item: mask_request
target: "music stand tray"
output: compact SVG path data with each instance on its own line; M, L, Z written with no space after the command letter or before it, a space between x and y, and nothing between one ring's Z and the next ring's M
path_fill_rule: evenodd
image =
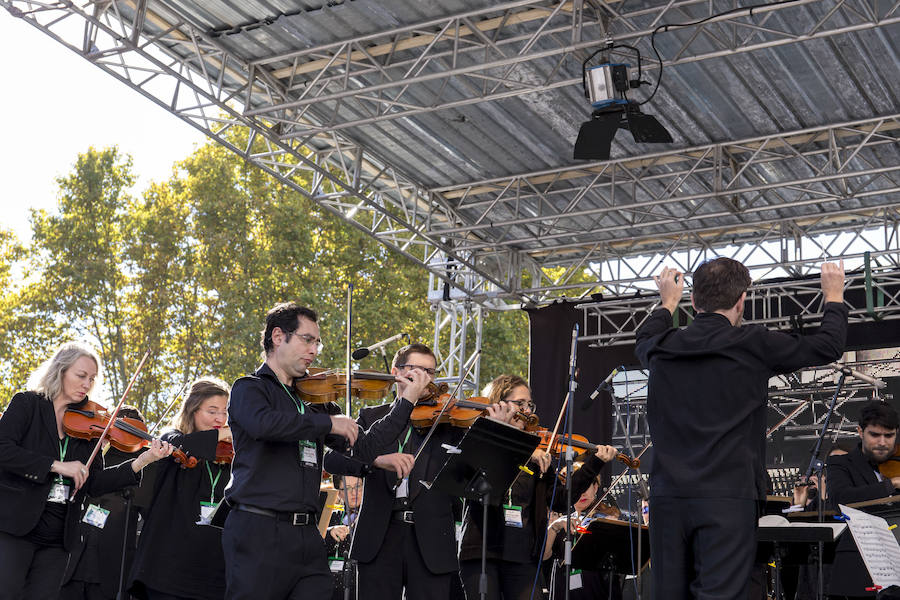
M433 481L427 487L436 487L453 496L463 497L481 502L487 493L488 504L497 505L502 503L505 493L512 484L519 471L519 466L525 465L540 442L538 436L519 430L505 423L482 417L475 420L462 439L455 447L445 448L449 455L447 460Z

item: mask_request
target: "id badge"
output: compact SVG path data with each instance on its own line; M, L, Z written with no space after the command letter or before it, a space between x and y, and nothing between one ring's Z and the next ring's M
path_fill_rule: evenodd
M579 589L583 586L582 579L582 574L580 570L572 570L570 577L570 581L569 590L575 590Z
M318 468L317 454L315 443L307 441L300 441L300 457L301 463L305 466L313 468Z
M208 502L200 502L200 515L199 520L194 524L203 525L209 525L217 507L217 504Z
M82 520L84 522L90 525L103 529L107 520L110 511L95 504L90 504Z
M503 505L504 513L505 525L510 527L523 528L522 513L522 506L507 505Z
M64 504L66 503L70 494L70 487L57 479L53 484L48 495L47 501L50 502Z
M402 498L407 498L409 494L408 489L408 482L409 482L408 478L404 478L401 482L397 489L395 494L395 498L401 499Z
M329 566L330 572L335 573L340 573L343 571L344 563L344 559L339 557L329 557Z

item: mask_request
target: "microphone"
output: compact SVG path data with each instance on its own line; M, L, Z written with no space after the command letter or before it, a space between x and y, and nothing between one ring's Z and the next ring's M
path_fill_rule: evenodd
M380 341L370 346L356 349L352 354L352 358L355 360L360 360L369 355L372 351L383 347L404 337L409 337L408 333L400 333Z
M827 366L835 370L851 376L859 380L869 384L878 389L884 389L887 385L884 381L875 378L871 376L835 362L833 363L829 363Z
M601 391L605 390L612 391L612 380L619 371L616 367L598 386L589 396L589 397L580 404L580 410L586 410L597 397Z

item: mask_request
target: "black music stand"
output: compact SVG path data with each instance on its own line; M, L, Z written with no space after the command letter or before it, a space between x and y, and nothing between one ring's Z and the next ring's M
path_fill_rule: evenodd
M757 528L757 562L768 563L770 558L774 562L775 600L782 600L783 590L781 572L784 565L808 565L811 547L817 547L822 544L821 558L816 551L817 559L828 565L833 562L837 539L832 528L825 526L817 527L763 526Z
M519 466L525 465L540 442L538 437L489 418L478 418L455 447L443 446L450 456L431 483L422 482L429 489L435 487L452 496L462 497L482 503L482 569L479 585L480 596L485 599L487 592L486 561L487 529L487 506L501 504L505 492L509 489L519 472Z
M582 533L572 549L572 561L571 568L585 570L608 571L611 578L616 573L635 575L649 559L649 549L645 556L642 550L640 557L637 553L637 547L650 549L648 526L634 523L599 517L592 520L588 523L586 532ZM641 538L638 544L638 534Z

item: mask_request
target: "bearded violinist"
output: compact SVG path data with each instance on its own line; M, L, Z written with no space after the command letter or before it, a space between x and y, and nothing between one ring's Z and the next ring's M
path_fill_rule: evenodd
M827 465L828 491L835 505L872 500L900 493L900 477L884 477L878 467L894 456L900 419L896 410L890 405L874 398L861 406L857 430L861 442L847 454L836 456L829 456ZM873 584L852 536L845 533L838 542L832 569L833 575L828 583L829 596L853 598L872 597L865 589Z
M400 600L405 589L407 598L438 600L448 600L452 578L459 570L456 548L454 509L455 498L436 488L426 489L420 481L432 481L446 460L446 453L441 444L458 444L465 430L440 423L428 443L414 462L413 457L427 435L426 431L409 426L396 438L383 447L375 471L366 478L362 504L350 556L358 561L359 600ZM393 358L391 372L398 377L397 396L419 400L427 394L424 387L415 386L406 379L424 376L430 382L435 375L436 359L430 348L421 344L413 344L400 349ZM514 406L504 403L489 408L489 415L508 422L514 413ZM360 410L360 425L367 426L370 418L385 409ZM394 468L401 476L388 472L384 468Z
M97 496L139 483L141 468L171 454L172 447L158 439L141 456L104 470L102 454L98 454L88 469L86 464L97 442L68 436L63 429L63 416L67 408L79 408L87 402L101 363L95 351L84 344L69 342L61 345L50 359L33 374L29 382L29 390L14 395L0 421L0 518L0 599L57 599L69 552L78 544L79 531L78 522L88 509L86 496ZM68 501L74 491L74 500Z
M302 401L293 390L294 379L305 376L322 346L316 312L293 302L278 304L267 313L261 339L266 361L252 375L240 378L233 385L228 409L235 453L231 479L224 494L231 509L226 519L222 540L226 565L227 599L330 598L333 586L323 542L316 526L325 445L344 452L350 445L361 462L373 462L376 449L397 438L408 422L413 404L400 398L389 414L364 434L354 420L342 415L328 415L325 408ZM417 396L427 383L425 374L414 374L409 385Z
M538 597L542 586L540 579L535 585L535 575L539 568L544 536L548 521L548 506L558 512L565 512L565 484L560 480L554 489L555 468L551 468L551 455L537 448L526 466L530 472L521 471L508 492L504 506L490 506L488 514L487 572L488 580L487 598L494 600L527 600L532 597L532 589L536 588ZM481 503L467 503L459 555L462 579L468 598L478 598L481 567L482 541L481 525L483 516ZM529 385L523 378L509 374L496 377L484 390L484 394L492 403L509 402L524 414L533 414L534 406ZM577 498L593 484L604 464L616 457L617 451L610 446L600 446L573 475L573 498ZM511 422L520 429L525 426L519 419Z

